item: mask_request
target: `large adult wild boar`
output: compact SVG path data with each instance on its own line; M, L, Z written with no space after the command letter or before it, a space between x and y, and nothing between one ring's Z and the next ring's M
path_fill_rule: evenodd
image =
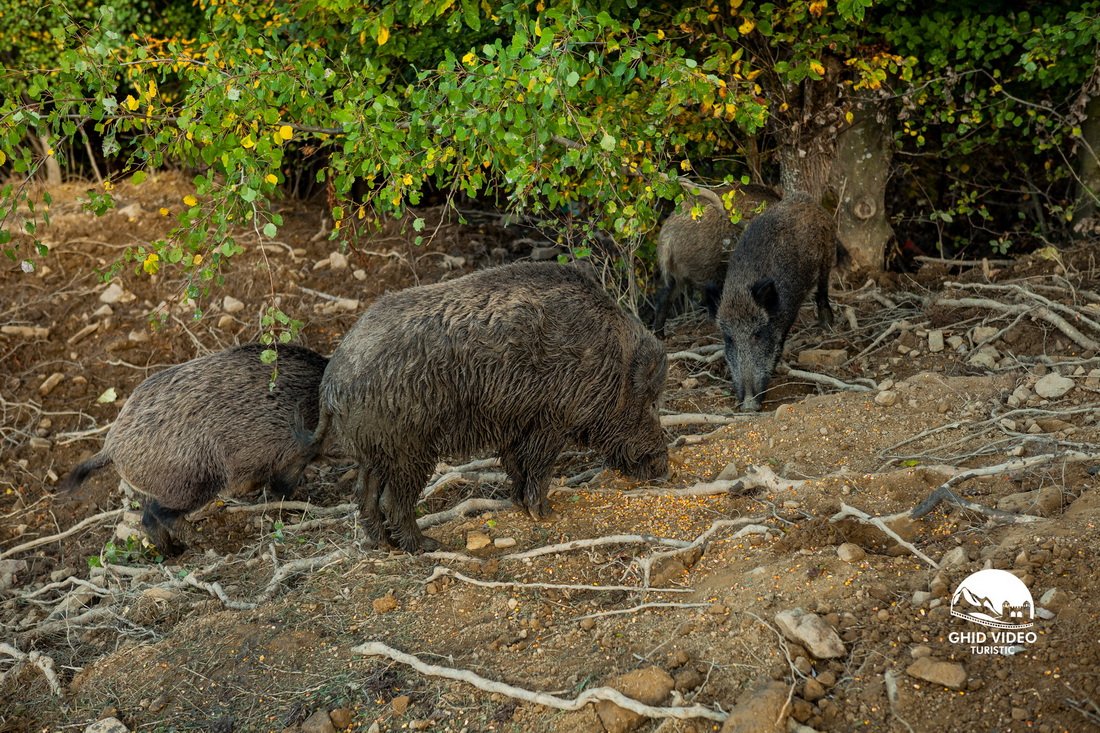
M148 498L141 522L152 543L166 555L178 554L186 547L170 531L179 517L204 505L225 489L236 491L268 485L277 496L288 497L300 481L303 471L313 455L305 451L298 437L301 427L312 429L318 418L318 389L328 359L308 349L291 345L278 346L277 379L271 390L272 365L261 363L262 344L242 345L176 365L149 377L135 389L110 429L100 452L74 468L60 488L64 491L75 489L92 473L112 464L120 477Z
M663 348L636 318L623 312L599 284L575 268L553 264L518 263L481 271L450 281L403 290L377 299L336 348L320 386L321 415L311 449L317 449L328 435L333 449L360 461L356 488L362 522L375 541L388 541L409 552L438 545L419 531L413 509L439 458L495 449L512 482L512 498L538 520L553 514L546 492L555 460L566 445L588 446L599 452L612 467L639 479L654 479L667 473L668 451L656 408L668 368Z
M746 410L759 410L761 397L782 354L786 338L808 293L814 287L818 321L824 329L833 322L828 292L830 272L842 251L836 236L835 224L829 214L806 193L795 192L773 205L750 222L730 258L718 313L718 323L724 337L726 359L738 399Z
M667 217L659 232L657 254L659 272L662 284L655 296L654 333L663 338L665 323L673 305L683 290L697 290L703 294L704 304L711 318L715 316L729 255L750 220L779 198L772 190L758 185L736 185L716 189L716 193L723 196L733 192L733 205L742 218L736 223L731 222L729 213L705 199L687 198L678 209ZM697 218L692 218L691 209L700 200L704 208Z

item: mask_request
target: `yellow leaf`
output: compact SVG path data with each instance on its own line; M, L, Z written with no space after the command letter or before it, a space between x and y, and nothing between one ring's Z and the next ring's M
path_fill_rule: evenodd
M200 265L203 260L203 256L200 254L195 254L192 260L192 266L196 266Z
M255 144L250 135L247 135L241 142L242 147L249 149L254 148Z
M273 185L278 183L278 178L273 174L269 174L266 175L264 180L268 183Z
M827 6L826 0L815 0L809 4L809 10L812 15L819 18L823 13Z
M279 137L284 141L288 141L292 139L294 133L293 128L289 125L283 125L279 128L278 133Z
M114 187L113 181L108 180L103 181L103 187L105 191L111 191Z
M542 32L541 23L536 18L536 22L534 28L534 35L541 38Z
M196 206L198 202L195 196L188 194L183 199L183 203L190 207Z
M681 161L680 166L682 170L687 171L691 169L691 164L689 159L685 159Z
M1 149L0 151L0 165L3 165L6 161L6 155Z
M410 173L405 173L402 178L403 184L407 186L412 184L413 178Z
M854 119L854 115L850 110L845 112L845 119L848 124L852 124Z
M731 11L735 11L739 9L743 3L743 0L730 0L730 7Z
M825 72L824 66L818 61L814 60L809 63L809 68L817 74L823 76Z
M157 95L158 89L155 80L150 80L147 87L146 96L147 99L151 99Z
M169 209L165 208L166 207L161 207L159 210L160 215L163 216L168 216L170 212Z
M663 30L658 28L657 32L657 36L659 40L663 40L665 38L665 34Z
M151 253L146 256L142 266L145 272L150 275L155 275L159 269L159 256L155 253Z
M384 26L379 28L377 38L377 42L379 46L385 45L385 43L389 40L390 34L389 29Z
M738 32L742 35L747 35L753 31L755 27L755 23L751 20L747 19L738 27Z
M472 51L467 53L462 57L462 61L465 65L469 66L473 65L476 59L475 55Z
M132 111L136 110L138 108L139 104L138 100L131 95L129 95L125 98L124 103L127 108Z

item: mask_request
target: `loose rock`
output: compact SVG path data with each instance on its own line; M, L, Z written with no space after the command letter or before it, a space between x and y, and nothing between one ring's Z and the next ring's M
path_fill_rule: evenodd
M838 557L843 561L847 563L855 563L863 560L866 556L865 550L860 546L853 543L843 543L837 548Z
M940 567L964 566L969 560L966 549L960 546L957 546L943 554L940 563Z
M786 729L786 720L791 711L787 703L788 689L785 684L772 680L762 680L741 697L721 729L721 733L784 733Z
M1041 378L1034 386L1035 394L1045 399L1056 399L1062 397L1072 389L1075 385L1074 380L1060 375L1056 373L1050 373Z
M337 251L329 254L329 267L333 270L343 270L348 268L348 259L346 255L341 252Z
M966 671L962 664L940 661L930 657L921 657L907 667L906 671L910 676L947 687L956 690L963 689L967 679Z
M329 712L330 721L336 729L341 730L349 728L353 720L353 711L347 708L337 708Z
M800 608L778 612L775 617L775 621L780 631L790 640L803 645L814 656L820 659L836 658L845 656L846 650L837 632L816 614L807 612Z
M605 685L618 690L626 696L648 705L661 705L675 686L675 682L671 676L661 668L655 666L632 671L609 680ZM636 713L623 709L609 701L601 701L596 704L596 711L608 733L626 733L638 727L647 719Z
M380 614L386 613L394 610L398 607L398 603L396 599L393 595L388 594L372 601L372 606L375 613Z
M300 726L301 733L335 733L335 729L329 717L328 713L324 710L317 710L308 718Z
M404 715L407 710L411 700L410 696L406 695L401 695L394 698L391 702L391 707L395 715Z
M942 330L933 330L928 333L928 350L932 353L937 353L943 351L944 347L944 338Z
M1012 493L1001 498L997 503L997 509L1017 514L1028 514L1038 516L1049 516L1061 509L1063 497L1061 488L1056 486L1047 486L1039 489L1023 492Z
M891 406L897 402L897 393L890 390L882 390L874 398L875 403L882 406Z
M517 544L516 538L510 537L501 537L493 540L494 547L501 549L511 548Z
M234 314L240 312L245 308L245 304L241 301L227 294L223 299L223 310L229 314Z
M466 547L468 551L476 551L488 546L492 541L490 537L483 532L475 531L467 534Z
M116 718L112 717L107 717L91 724L85 729L85 733L129 733L128 728L120 721Z

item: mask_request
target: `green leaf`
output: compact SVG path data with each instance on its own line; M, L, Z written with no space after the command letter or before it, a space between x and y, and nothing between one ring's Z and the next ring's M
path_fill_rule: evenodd
M264 235L269 238L273 238L277 235L278 227L273 223L269 222L263 226L263 231Z
M599 144L602 149L609 152L613 151L617 144L617 139L608 133L604 133Z

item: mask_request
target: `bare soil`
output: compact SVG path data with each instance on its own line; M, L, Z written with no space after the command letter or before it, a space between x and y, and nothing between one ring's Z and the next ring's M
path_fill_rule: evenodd
M111 514L62 539L14 552L16 546L62 532L88 517L135 506L108 469L71 496L53 494L65 472L95 451L127 395L147 376L168 365L258 337L260 314L273 302L306 324L299 342L329 354L369 301L385 292L528 256L531 244L495 216L470 211L464 220L425 208L427 244L416 246L411 220L365 228L344 269L332 268L321 202L286 202L280 242L239 255L197 319L194 305L180 302L183 282L127 270L117 280L125 295L104 310L102 272L124 249L165 235L189 188L181 175L163 174L120 194L121 208L98 219L80 208L81 184L54 191L49 254L31 275L9 262L0 273L0 326L46 327L49 335L0 334L0 643L0 731L77 730L111 715L133 730L314 731L319 710L350 730L529 731L539 733L606 730L592 706L568 713L427 676L400 664L351 651L364 641L380 641L429 662L567 698L633 670L657 665L675 678L676 688L664 702L732 710L760 680L778 680L790 689L789 719L817 731L1100 731L1100 595L1095 588L1100 549L1099 459L1050 461L961 482L954 489L971 502L1040 518L1020 523L944 503L924 518L889 521L911 550L869 524L831 519L845 504L877 517L909 512L950 476L946 467L978 467L1044 454L1100 454L1100 358L1032 309L1023 315L942 303L943 298L976 297L1013 305L1038 293L1087 338L1100 315L1095 242L1052 258L1032 256L1004 269L935 266L874 282L841 282L834 292L837 326L826 334L817 329L809 304L787 343L787 364L867 391L845 390L794 374L777 376L760 414L737 413L721 359L705 361L719 336L695 309L671 323L668 352L694 352L671 361L664 410L734 417L732 424L670 426L674 474L668 482L643 486L601 469L589 481L565 481L601 465L586 451L563 455L553 500L561 517L539 524L511 507L455 519L427 530L453 558L369 551L349 509L352 465L317 464L295 496L319 509L262 504L262 497L226 498L194 514L189 552L168 562L115 535L135 518ZM983 628L949 615L951 595L963 578L984 567L1005 568L1023 579L1035 601L1058 590L1032 628L1037 638L1011 655L977 653L948 635ZM823 661L776 631L775 614L796 607L819 614L844 641L845 656ZM508 489L489 469L447 485L424 503L425 514L473 497L505 497ZM723 490L711 495L653 492L750 474L754 465L801 483ZM954 690L906 673L918 655L963 665L966 682ZM692 541L719 521L745 518L759 529L734 537L739 525L721 526L699 548L655 561L644 591L646 558L673 548L658 539ZM567 541L628 534L642 539L512 560L508 555ZM1070 377L1075 386L1057 399L1035 395L1035 382L1052 371ZM482 587L448 576L425 582L438 564L480 581L589 587ZM717 731L720 723L642 720L640 731ZM798 354L809 349L845 350L830 364L798 365ZM58 676L60 696L39 666L16 658L32 651ZM466 550L471 533L479 532L508 546ZM845 562L837 554L843 542L861 547L866 556ZM942 351L929 351L932 330L949 340ZM269 584L276 572L297 560L304 566ZM227 314L226 294L245 306ZM1024 291L980 289L1013 283ZM168 315L153 329L150 313Z

